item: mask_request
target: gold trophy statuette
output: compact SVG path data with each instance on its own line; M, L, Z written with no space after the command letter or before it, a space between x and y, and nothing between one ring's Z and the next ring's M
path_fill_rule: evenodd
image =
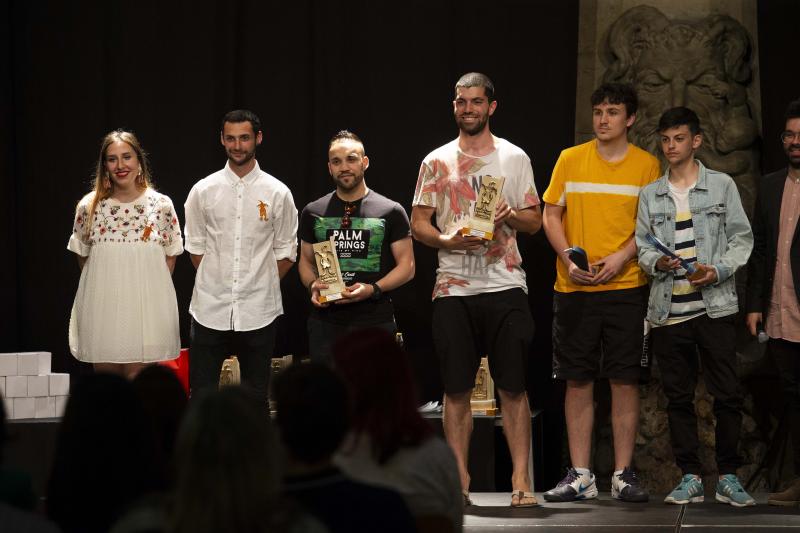
M224 360L221 369L219 381L219 387L220 389L226 386L239 385L241 381L240 367L237 356L234 355Z
M273 389L275 380L278 374L290 366L293 362L293 355L290 354L279 358L272 358L270 364L270 371L271 375L268 386L268 402L270 413L274 415L277 409L277 403L274 397L274 391Z
M471 397L471 408L472 414L495 416L497 412L495 397L494 383L489 370L488 357L483 357L476 375L475 384Z
M492 240L495 226L494 222L497 203L500 199L504 181L504 177L495 177L488 175L483 175L481 179L480 187L474 208L473 214L470 218L467 226L461 230L462 235L478 237L485 240Z
M332 236L328 241L313 244L313 249L315 257L319 281L328 285L328 288L320 290L319 302L322 303L334 301L342 298L341 293L345 290L345 286L343 282L334 240Z

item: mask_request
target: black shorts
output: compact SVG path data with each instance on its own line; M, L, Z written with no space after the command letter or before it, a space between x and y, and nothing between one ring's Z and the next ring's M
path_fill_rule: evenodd
M635 288L594 292L577 291L568 293L555 292L553 304L553 378L563 380L592 381L598 378L608 378L629 381L639 381L643 374L642 357L644 324L649 290L647 286Z
M464 392L473 389L481 357L488 355L491 375L498 388L513 393L526 391L525 379L529 349L534 333L534 324L529 308L527 296L521 288L469 296L451 296L437 298L433 304L432 322L434 343L440 360L445 392L452 394Z

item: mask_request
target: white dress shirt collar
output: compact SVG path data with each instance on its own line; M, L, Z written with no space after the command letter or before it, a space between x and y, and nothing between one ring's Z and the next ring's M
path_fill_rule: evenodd
M227 161L223 171L230 184L235 187L240 181L245 183L246 185L250 185L260 174L260 168L256 159L253 169L244 176L240 178L230 167L230 161Z

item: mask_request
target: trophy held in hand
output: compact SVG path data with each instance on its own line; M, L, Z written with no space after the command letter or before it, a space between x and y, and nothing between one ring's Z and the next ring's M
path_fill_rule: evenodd
M495 213L497 204L500 199L504 181L504 177L495 177L488 175L483 175L481 179L480 187L472 215L469 220L467 226L461 229L462 235L478 237L489 241L493 239L495 224Z
M313 244L313 248L317 269L319 282L329 285L328 288L320 290L319 302L324 303L342 299L342 293L345 289L345 285L343 281L336 251L335 243L332 236L328 241Z
M697 263L690 263L669 248L659 239L649 232L645 236L645 240L663 254L670 259L678 260L680 265L686 272L686 278L693 281L704 276L706 271L711 267Z

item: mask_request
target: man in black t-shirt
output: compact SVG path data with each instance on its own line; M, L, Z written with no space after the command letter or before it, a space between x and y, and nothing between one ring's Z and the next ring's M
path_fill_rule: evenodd
M396 328L392 303L387 293L412 279L414 275L414 260L408 215L399 204L367 188L364 175L369 163L362 141L353 133L343 129L330 140L328 168L336 186L336 190L309 204L302 211L298 233L301 240L301 251L298 269L301 281L308 288L314 308L308 321L309 347L312 360L331 364L331 344L340 336L353 330L375 327L394 332ZM319 280L312 245L329 239L332 235L335 241L342 276L346 286L342 299L323 304L319 302L319 291L328 287Z

